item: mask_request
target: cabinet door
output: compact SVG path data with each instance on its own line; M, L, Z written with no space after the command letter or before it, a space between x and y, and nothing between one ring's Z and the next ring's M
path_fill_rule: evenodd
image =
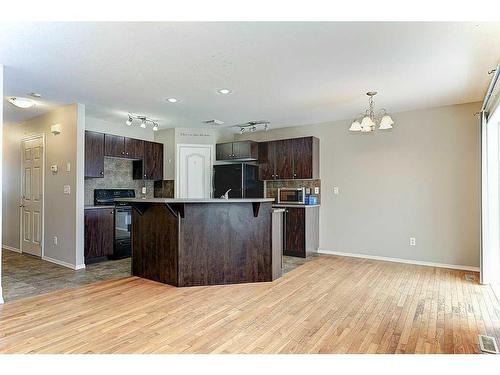
M232 147L233 159L239 159L256 160L258 157L258 150L257 143L253 141L242 141L238 142L233 142Z
M230 143L221 143L216 145L216 160L229 160L233 159L233 143L229 142Z
M275 178L275 142L260 142L258 149L259 173L259 180L271 180Z
M85 239L84 256L86 260L93 258L107 256L113 254L114 233L114 209L89 209L85 211L84 219L85 231L84 230Z
M286 139L284 140L275 141L276 145L275 158L275 179L293 179L293 139Z
M312 137L308 137L304 138L298 138L292 140L293 146L293 164L294 168L293 173L293 178L302 179L313 178L313 158Z
M85 178L100 178L104 177L104 134L95 132L87 131L85 133Z
M144 144L143 174L143 178L149 180L163 180L163 144L154 142L149 142L145 141Z
M286 208L285 212L284 239L284 250L283 254L286 255L306 258L305 237L305 208Z
M144 153L144 141L130 138L125 138L124 141L124 145L125 157L133 159L143 159Z
M125 157L124 137L109 134L105 134L105 146L104 150L105 156L114 157Z

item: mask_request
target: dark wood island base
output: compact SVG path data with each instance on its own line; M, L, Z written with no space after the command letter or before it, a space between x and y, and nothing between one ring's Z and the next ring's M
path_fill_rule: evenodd
M122 199L132 205L132 271L133 275L180 287L272 281L272 250L271 225L272 199L236 199L226 200L216 199L202 200L162 199Z

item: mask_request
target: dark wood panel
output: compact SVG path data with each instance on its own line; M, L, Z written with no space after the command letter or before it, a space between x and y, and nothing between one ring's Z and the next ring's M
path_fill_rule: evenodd
M216 145L216 160L232 160L233 156L233 145L232 141L227 143L221 143Z
M84 239L85 237L84 254L85 260L99 257L108 256L113 254L114 233L114 209L86 209L84 215Z
M109 134L105 134L105 146L104 150L105 156L114 157L125 157L125 148L124 137Z
M104 176L104 134L90 131L85 131L85 178L100 178Z
M258 144L253 141L241 141L232 143L233 155L233 159L249 159L258 160Z
M307 137L303 138L291 139L293 150L293 178L300 179L304 179L313 178L313 156L312 137Z
M144 141L144 153L143 160L138 160L133 162L133 179L141 179L158 181L159 180L163 180L163 144L154 142Z
M276 150L275 151L275 179L293 179L293 139L286 139L284 140L274 141Z
M179 228L178 220L168 209L166 205L160 204L141 204L135 206L132 212L132 272L134 276L142 277L172 285L177 285L177 271L179 238L178 234Z
M125 157L133 159L140 159L142 160L144 156L144 142L145 141L136 139L130 138L124 138L124 145Z
M180 232L179 266L178 285L184 286L207 285L271 281L272 277L271 232L271 203L262 203L255 218L252 203L236 203L226 204L212 203L208 204L186 204Z
M260 142L258 148L259 177L260 180L269 180L274 179L275 175L275 142Z
M284 241L284 255L302 257L306 257L305 236L305 208L286 208L285 212Z

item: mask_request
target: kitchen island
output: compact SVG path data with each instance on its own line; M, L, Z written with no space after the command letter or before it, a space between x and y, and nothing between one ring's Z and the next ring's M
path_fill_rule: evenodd
M115 199L116 202L126 202L132 206L132 275L180 287L240 283L272 281L272 268L273 264L271 226L272 199L259 198L251 199L171 199L161 198L147 199Z

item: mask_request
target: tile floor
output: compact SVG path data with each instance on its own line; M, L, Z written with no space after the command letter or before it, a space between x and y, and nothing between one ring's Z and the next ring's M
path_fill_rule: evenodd
M87 265L85 269L75 271L68 268L51 263L30 255L17 253L4 249L2 253L2 277L3 295L5 302L38 295L54 291L82 286L96 282L130 276L131 272L130 258L125 259L108 261ZM306 259L284 256L283 261L283 274L289 272L307 262L310 258Z

